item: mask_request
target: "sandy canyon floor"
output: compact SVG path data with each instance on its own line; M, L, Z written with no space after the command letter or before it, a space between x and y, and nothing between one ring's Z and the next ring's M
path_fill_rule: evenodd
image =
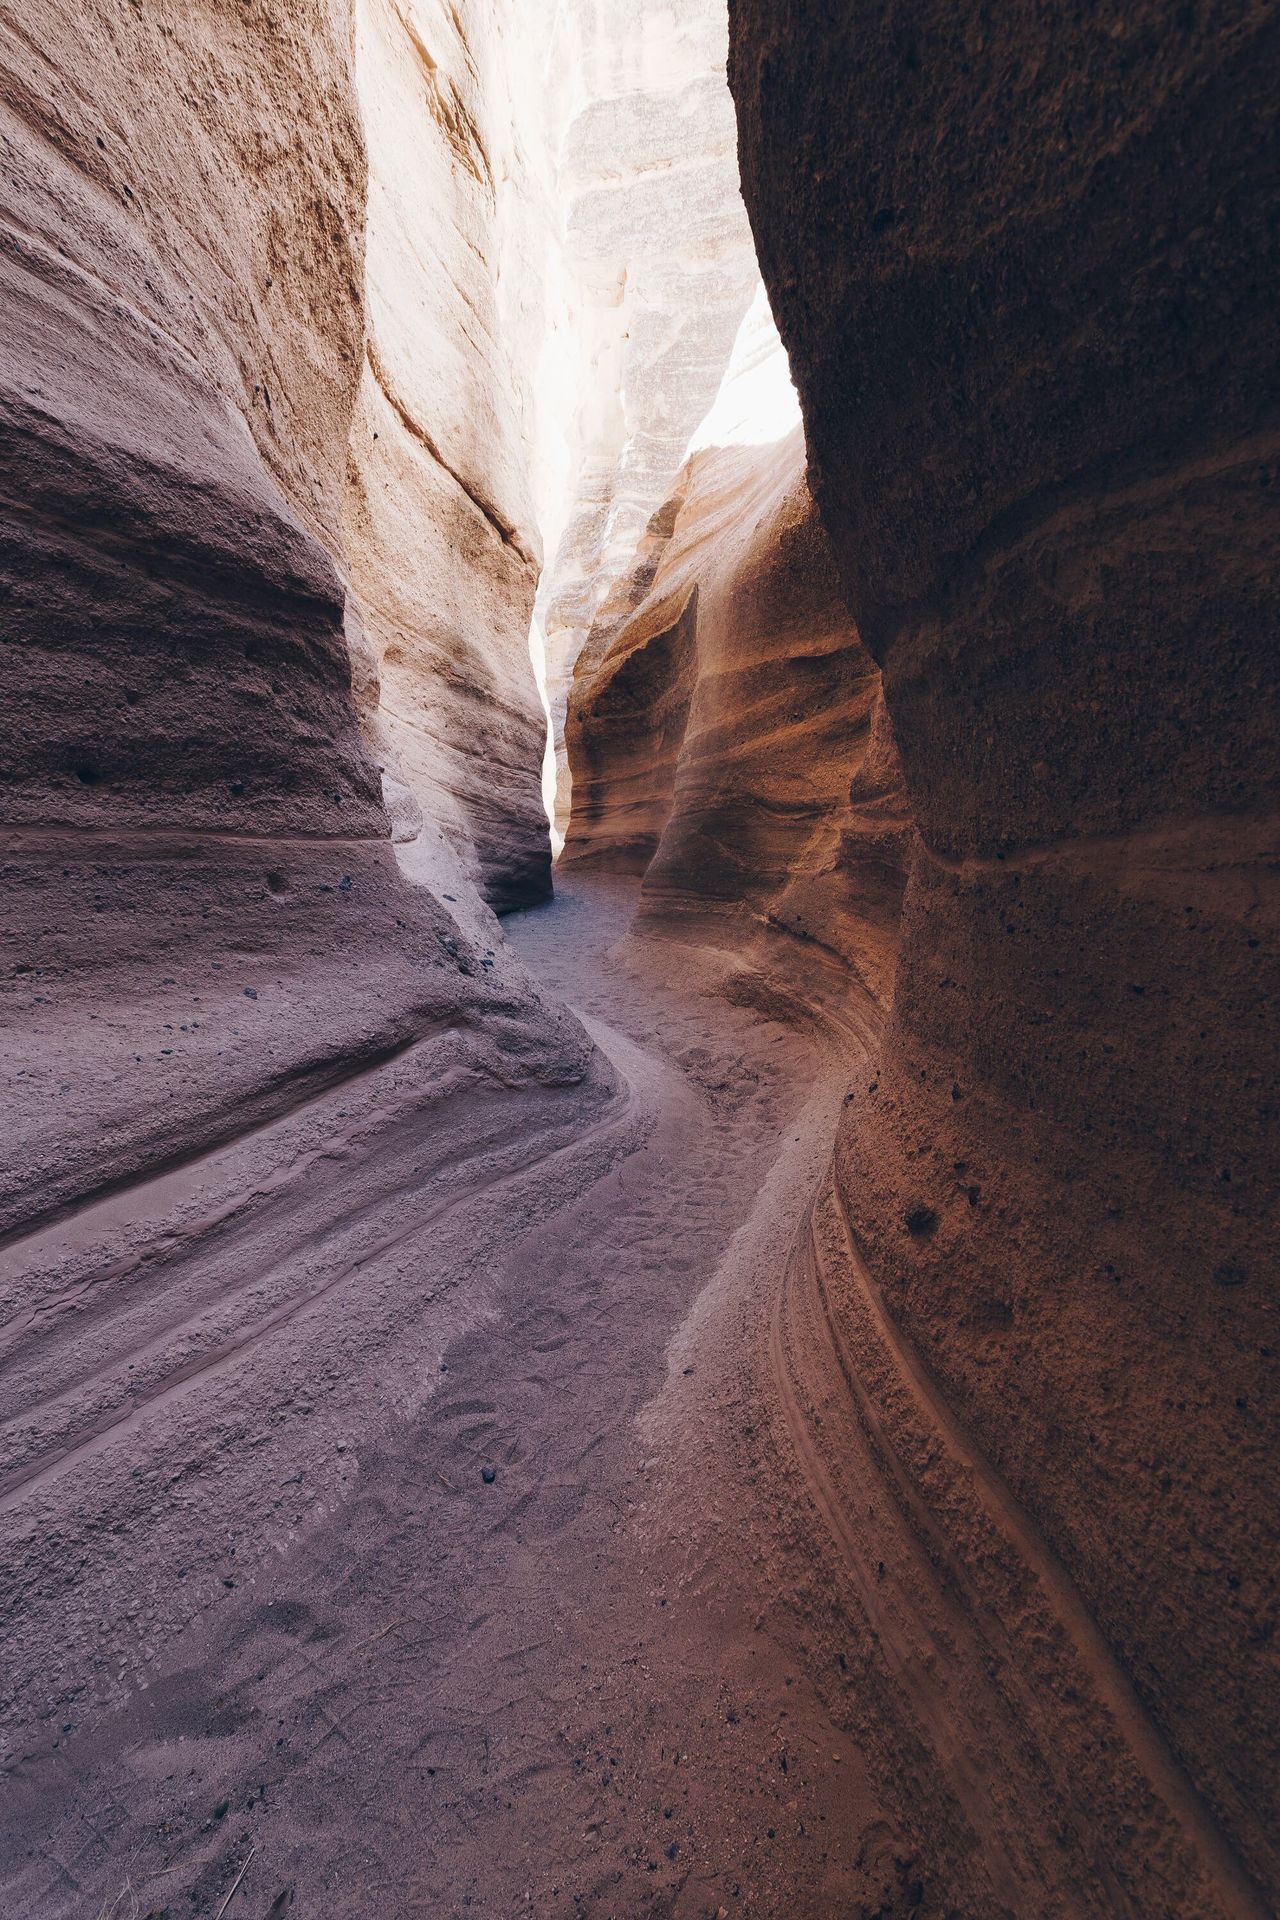
M771 1006L725 956L632 933L633 884L573 876L550 906L506 922L507 941L547 994L574 1007L614 1070L579 1087L500 1087L442 1032L192 1164L111 1196L3 1250L9 1309L0 1337L0 1628L4 1646L0 1912L15 1919L215 1916L733 1916L953 1920L1261 1913L1043 1542L941 1404L861 1267L825 1171L838 1110L859 1064L851 1042Z
M635 892L627 882L572 880L549 907L505 923L509 939L543 986L577 1008L618 1075L613 1096L455 1090L446 1122L415 1103L412 1052L189 1168L112 1199L4 1255L43 1279L37 1307L4 1328L5 1790L0 1799L0 1910L21 1916L220 1913L245 1914L823 1913L894 1895L912 1870L814 1685L793 1551L805 1525L765 1392L776 1281L827 1154L845 1077L832 1048L722 997L723 962L625 936Z

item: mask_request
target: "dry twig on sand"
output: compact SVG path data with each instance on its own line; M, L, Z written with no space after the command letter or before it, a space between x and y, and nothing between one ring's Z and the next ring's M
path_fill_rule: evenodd
M99 1913L98 1920L138 1920L140 1909L137 1894L133 1887L130 1879L126 1878L126 1881L110 1904L104 1903ZM131 1904L128 1909L122 1908L121 1903L127 1897Z
M251 1848L236 1878L218 1910L215 1920L222 1920L233 1897L239 1886L256 1851L256 1842Z
M134 1888L131 1876L127 1876L124 1884L108 1906L105 1902L98 1915L98 1920L137 1920L140 1912L138 1890ZM151 1881L165 1877L177 1869L170 1867L151 1872L143 1876L139 1886L145 1886ZM131 1904L127 1911L120 1904L127 1897Z

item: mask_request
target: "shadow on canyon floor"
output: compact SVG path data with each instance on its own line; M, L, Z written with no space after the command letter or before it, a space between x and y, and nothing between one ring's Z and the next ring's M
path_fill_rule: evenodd
M96 1913L128 1885L144 1911L213 1912L254 1850L231 1911L324 1913L769 1912L877 1911L912 1868L870 1792L855 1746L831 1725L806 1668L788 1559L799 1520L773 1468L759 1385L768 1290L827 1154L843 1077L812 1039L719 997L723 960L618 939L628 923L635 884L596 878L507 927L533 972L576 1005L618 1076L614 1093L463 1093L442 1159L439 1121L412 1103L412 1056L313 1103L283 1150L204 1170L199 1226L170 1236L160 1261L186 1269L187 1310L208 1312L214 1274L224 1314L243 1328L230 1365L172 1376L151 1403L62 1456L98 1475L102 1529L85 1528L81 1476L46 1471L38 1522L58 1561L63 1691L34 1711L10 1753L3 1831L5 1904L27 1916ZM30 1417L91 1392L95 1367L141 1365L165 1338L134 1299L86 1333L67 1315L41 1359L56 1390ZM206 1589L196 1622L171 1643L175 1600L154 1573L188 1548ZM15 1640L14 1690L30 1705L49 1676L37 1609ZM118 1605L129 1638L102 1662L100 1635ZM296 1414L286 1449L271 1444L273 1427ZM300 1337L324 1364L297 1365Z
M414 1048L196 1164L31 1237L16 1252L49 1268L43 1311L10 1332L10 1442L27 1460L5 1483L9 1726L0 1855L5 1910L25 1916L216 1913L382 1914L946 1917L1254 1912L1249 1896L1043 1542L940 1402L857 1259L826 1166L857 1043L812 1019L783 1020L742 958L630 930L636 882L575 873L551 905L507 922L511 942L546 994L573 1006L611 1068L568 1087L506 1088ZM121 1376L130 1411L108 1415Z

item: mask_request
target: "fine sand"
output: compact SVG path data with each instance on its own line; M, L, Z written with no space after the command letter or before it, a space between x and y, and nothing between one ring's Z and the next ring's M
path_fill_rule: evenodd
M624 942L634 885L575 878L550 907L505 924L539 984L573 1004L617 1073L614 1094L458 1086L426 1111L416 1101L413 1051L197 1164L116 1198L4 1256L46 1275L39 1308L3 1329L6 1790L0 1815L0 1909L12 1915L215 1914L248 1860L229 1913L317 1915L830 1911L898 1874L851 1745L829 1727L806 1671L776 1559L786 1502L768 1464L768 1419L751 1391L765 1307L759 1276L778 1273L828 1152L842 1080L832 1049L722 997L723 962L652 942Z
M569 1086L498 1085L445 1030L195 1162L102 1200L4 1250L29 1304L2 1331L4 1778L0 1807L0 1912L7 1916L308 1917L561 1915L969 1920L1262 1913L1050 1549L942 1400L862 1265L827 1167L858 1044L773 998L740 958L630 931L636 883L574 874L551 905L507 922L503 961L576 1010L610 1067Z

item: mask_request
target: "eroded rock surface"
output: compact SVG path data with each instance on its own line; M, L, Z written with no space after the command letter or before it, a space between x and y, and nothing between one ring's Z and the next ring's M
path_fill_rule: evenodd
M860 630L879 664L920 840L908 885L893 1020L842 1125L834 1170L839 1203L891 1316L1061 1560L1225 1846L1205 1887L1171 1865L1161 1894L1134 1892L1132 1856L1108 1912L1248 1900L1229 1861L1275 1900L1276 1484L1274 1258L1276 1024L1274 438L1269 388L1277 263L1264 205L1273 187L1278 22L1272 8L960 11L923 4L857 13L733 0L731 77L740 113L745 196L808 425L812 478Z
M456 863L500 911L539 898L550 885L540 766L546 725L528 657L543 674L562 771L564 702L575 659L601 603L630 569L648 518L663 502L696 425L715 395L758 274L737 182L736 129L725 73L726 16L715 0L687 0L643 18L617 0L577 0L556 9L497 0L459 12L442 0L362 0L357 10L356 78L370 155L365 361L352 440L346 519L352 572L371 663L361 705L410 871L436 876Z
M345 519L353 586L373 672L361 703L408 870L452 888L476 886L499 912L548 896L551 852L540 786L545 719L529 656L529 630L541 559L540 509L551 396L536 391L536 368L550 324L547 260L558 241L559 215L544 98L525 84L540 55L527 11L501 5L459 11L440 0L362 0L356 11L356 81L369 152L366 266L366 339L350 447Z
M103 6L42 8L38 34L13 8L0 13L0 102L6 154L0 407L6 662L0 820L7 908L3 939L5 1153L0 1178L0 1511L4 1530L5 1742L12 1757L38 1722L136 1677L176 1627L222 1596L204 1523L216 1473L247 1564L270 1547L267 1496L304 1440L307 1392L350 1391L367 1408L393 1335L402 1359L434 1341L407 1294L396 1317L356 1282L369 1253L344 1251L351 1232L385 1249L387 1176L491 1154L504 1128L536 1155L565 1087L604 1100L611 1082L571 1014L547 1008L506 954L493 914L460 881L451 900L403 879L352 690L352 419L368 423L365 281L366 171L352 21L345 6ZM486 766L454 781L455 869L503 905L547 887L547 834L536 787L542 720L525 644L534 567L450 478L418 510L419 550L386 585L397 592L430 538L452 543L452 592L469 567L491 626L484 650L458 643L426 668L451 692L454 759ZM251 1218L312 1181L320 1210L313 1239L239 1241ZM476 418L478 473L499 467L510 421ZM432 1230L438 1199L416 1190L396 1244ZM188 1524L170 1525L182 1481L195 1488ZM355 656L368 711L372 702L369 646ZM367 581L376 555L370 536L355 571Z
M1265 7L865 11L734 0L734 70L750 209L805 417L760 310L718 384L755 279L733 172L718 9L384 0L132 5L0 7L2 580L8 604L3 823L6 1147L0 1183L1 1878L24 1915L110 1911L158 1884L216 1912L233 1896L363 1918L373 1900L625 1912L1260 1919L1276 1905L1274 1086L1275 1080L1274 448L1265 352L1277 291L1263 156L1274 147L1276 15ZM585 636L568 724L576 790L566 896L520 935L537 991L492 916L548 888L529 618L553 643L552 699Z
M678 923L684 934L734 948L780 989L819 1001L856 1023L858 995L877 1007L890 993L908 825L897 760L874 666L850 620L831 553L806 484L804 438L784 356L762 294L743 328L726 378L667 505L651 524L638 567L608 600L578 662L566 731L575 800L563 860L643 873L641 924Z
M570 815L569 771L563 734L567 698L576 660L609 596L629 579L651 518L664 504L698 423L714 400L759 276L738 186L735 121L726 79L727 21L719 0L680 0L659 9L638 11L623 0L573 0L557 15L555 48L576 79L559 103L558 189L563 211L563 314L549 359L561 403L560 494L548 513L547 569L538 595L537 636L546 653L547 688L557 755L556 818L562 832Z

